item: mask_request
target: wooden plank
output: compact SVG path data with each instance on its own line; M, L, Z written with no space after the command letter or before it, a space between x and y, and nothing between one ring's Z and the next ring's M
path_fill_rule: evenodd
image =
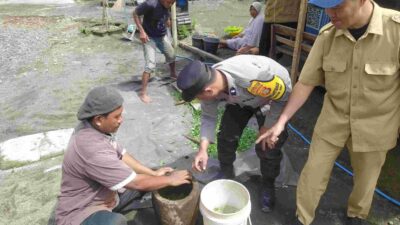
M317 35L312 34L307 32L304 32L303 35L303 39L309 41L311 41L313 43L315 42Z
M295 41L279 36L276 36L276 41L284 44L289 46L293 48L295 44Z
M295 37L296 35L296 29L289 27L278 24L273 24L273 25L275 28L275 32L280 35L290 36L291 37Z
M293 50L291 49L279 46L277 46L276 49L277 51L287 55L290 56L294 55L293 54Z
M308 53L310 53L312 46L307 44L304 44L304 42L301 46L302 51L304 51Z

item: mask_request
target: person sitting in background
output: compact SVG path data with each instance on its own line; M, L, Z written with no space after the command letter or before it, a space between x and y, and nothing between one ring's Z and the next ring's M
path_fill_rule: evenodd
M138 202L145 193L144 191L153 191L168 186L177 186L190 182L191 177L187 170L175 171L169 167L164 167L157 170L153 170L143 165L116 142L113 134L117 131L122 122L123 99L118 91L110 87L96 87L90 91L78 112L77 117L81 121L75 129L71 137L63 159L61 188L56 209L56 225L127 225L127 219L120 213L135 209L134 204Z
M261 35L264 19L263 15L260 12L262 8L262 4L259 2L253 2L250 7L250 14L252 18L250 19L249 23L243 32L235 36L231 39L226 40L222 39L220 41L220 47L227 47L233 50L237 50L237 54L258 54L258 51L253 51L258 49L258 47Z

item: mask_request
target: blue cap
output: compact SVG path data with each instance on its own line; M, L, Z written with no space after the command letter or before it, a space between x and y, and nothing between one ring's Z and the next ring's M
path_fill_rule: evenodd
M207 84L211 83L213 81L215 71L213 68L209 67L203 63L198 60L195 60L186 65L183 69L179 74L177 80L177 84L178 88L182 90L182 96L183 100L188 102L192 100L205 88Z
M324 8L332 8L342 3L345 0L309 0L309 3L312 4L313 4L319 7Z

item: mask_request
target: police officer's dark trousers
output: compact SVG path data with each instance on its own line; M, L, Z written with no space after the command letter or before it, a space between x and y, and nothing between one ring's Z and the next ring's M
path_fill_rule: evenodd
M240 107L239 105L227 104L221 121L220 130L218 134L218 157L220 164L221 170L233 168L233 163L236 158L236 152L241 135L248 122L253 115L256 115L257 120L259 127L263 125L266 118L261 112L259 108L253 108L248 106ZM280 171L280 164L282 157L281 149L288 136L286 128L279 137L279 140L274 149L268 149L264 152L259 143L256 147L256 151L260 161L260 168L262 176L263 186L265 188L274 188L274 182Z

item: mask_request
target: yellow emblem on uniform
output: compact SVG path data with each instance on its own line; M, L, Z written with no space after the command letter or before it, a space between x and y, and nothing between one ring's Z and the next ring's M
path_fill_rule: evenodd
M274 78L268 81L252 80L250 85L247 89L248 92L253 95L271 99L274 100L279 100L284 94L286 90L286 87L282 79L275 75Z

